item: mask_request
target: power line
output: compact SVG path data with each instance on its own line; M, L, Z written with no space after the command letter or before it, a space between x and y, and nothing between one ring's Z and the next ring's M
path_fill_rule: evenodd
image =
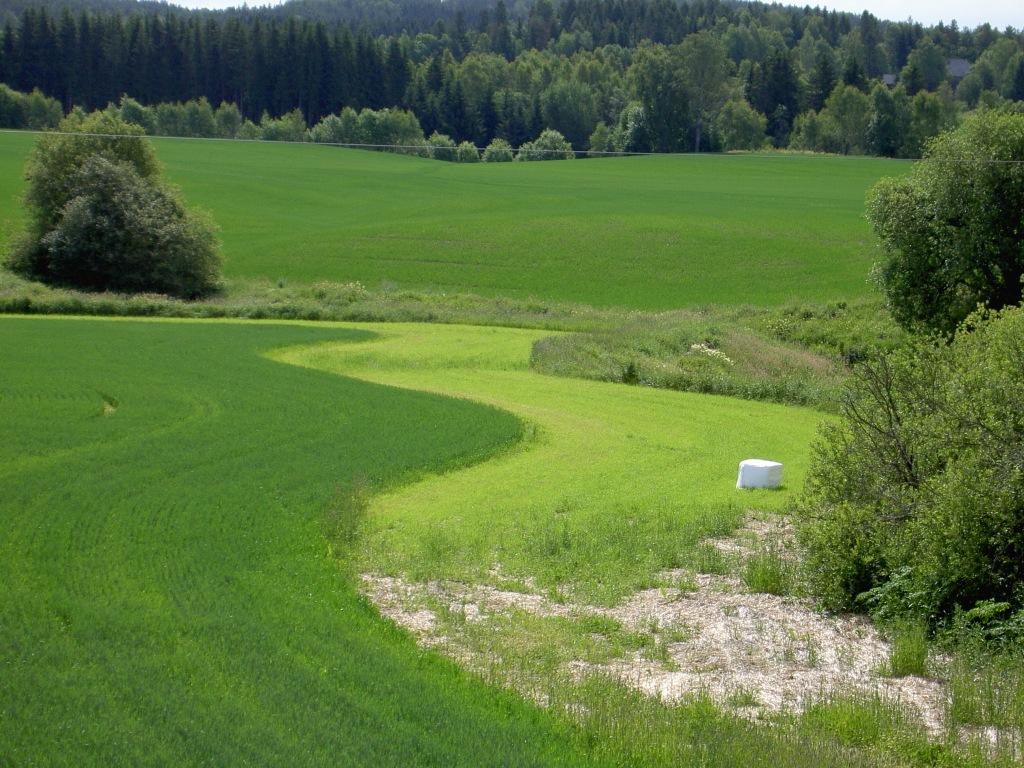
M398 154L428 157L438 149L454 153L458 147L438 147L428 144L387 144L344 142L330 142L212 137L178 136L157 134L119 134L29 129L4 129L0 133L64 136L81 136L93 138L120 139L142 139L273 144L338 147L343 148L393 151ZM988 165L1011 165L1024 164L1024 159L968 158L892 158L870 155L846 155L784 151L770 152L751 151L718 153L712 152L599 151L589 150L555 150L530 147L526 152L561 155L570 152L575 156L629 157L636 156L671 157L737 157L754 155L765 158L811 157L841 159L856 159L866 157L885 160L897 159L918 162L931 162L955 164ZM513 155L520 154L524 149L508 147ZM471 145L479 154L487 148Z

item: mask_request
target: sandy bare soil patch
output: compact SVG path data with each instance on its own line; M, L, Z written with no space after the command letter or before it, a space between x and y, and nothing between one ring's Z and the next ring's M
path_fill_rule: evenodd
M613 674L629 685L667 700L677 700L702 692L752 718L784 710L798 710L835 692L877 693L906 707L934 734L941 733L947 693L941 681L916 677L889 678L884 673L891 645L865 617L822 614L809 599L750 593L735 576L673 572L661 574L668 587L640 591L614 608L551 601L540 593L503 590L490 585L469 585L453 582L410 583L394 577L363 575L365 590L384 615L411 631L424 644L472 664L475 651L460 635L459 626L438 616L438 604L469 624L478 624L518 611L537 616L573 618L600 615L617 621L633 632L647 632L666 646L660 658L654 660L638 652L627 657L596 663L581 659L568 661L567 670L577 676L593 673ZM752 519L731 538L709 541L725 554L742 558L767 538L784 543L789 532L772 520Z

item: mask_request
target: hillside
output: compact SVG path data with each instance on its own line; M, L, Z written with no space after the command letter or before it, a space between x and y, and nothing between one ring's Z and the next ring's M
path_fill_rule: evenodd
M190 201L211 211L221 228L228 277L296 281L361 281L373 289L386 286L655 309L712 304L776 305L795 300L822 301L862 297L872 293L867 277L876 252L861 214L865 192L881 176L901 173L907 165L880 159L809 157L779 154L590 160L569 162L460 165L415 158L321 146L186 140L156 140L157 153ZM30 135L0 135L0 222L19 219L20 170L32 139Z

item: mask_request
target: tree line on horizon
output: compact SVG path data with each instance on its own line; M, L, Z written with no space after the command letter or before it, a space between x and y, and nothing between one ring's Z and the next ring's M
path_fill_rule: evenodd
M469 15L458 10L453 21L440 18L425 31L376 36L352 25L254 13L60 12L30 7L0 31L0 81L23 93L36 89L57 100L62 111L103 109L127 96L168 114L169 105L233 105L243 125L264 126L284 117L309 129L345 108L411 111L426 137L437 134L482 147L499 138L517 147L553 128L578 151L711 151L769 146L820 151L917 157L927 139L958 123L963 113L979 108L1019 108L1024 99L1024 35L1019 31L880 21L875 17L759 4L729 5L710 0L678 5L667 0L566 0L556 7L548 0L538 0L512 14L500 0ZM968 63L967 73L949 67L952 59ZM170 135L198 135L179 128Z

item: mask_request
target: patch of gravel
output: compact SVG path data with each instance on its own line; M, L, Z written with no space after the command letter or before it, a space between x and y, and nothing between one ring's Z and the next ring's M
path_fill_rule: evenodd
M916 677L888 678L882 673L890 654L890 645L869 620L859 616L823 614L808 599L749 593L737 577L673 571L661 574L666 584L683 583L685 588L665 587L640 591L614 608L553 602L541 594L450 582L409 583L397 578L364 574L364 589L383 614L413 633L423 645L437 648L464 661L472 661L473 652L430 607L441 604L473 624L518 610L542 617L607 616L633 631L671 639L666 648L669 664L639 656L600 664L572 660L566 670L576 675L607 673L638 689L670 701L704 692L723 705L738 702L733 708L742 715L755 718L783 710L796 711L835 692L877 693L913 711L933 736L942 733L947 693L941 681ZM773 519L753 519L732 538L709 541L727 555L747 556L766 539L785 543L792 533Z
M740 581L731 577L700 574L696 577L697 591L645 590L607 613L632 628L686 625L691 630L684 641L671 644L668 649L675 669L640 659L615 662L612 670L623 680L652 695L674 701L703 691L719 702L727 702L739 692L757 702L756 708L772 712L802 709L805 704L834 692L878 692L915 710L931 733L940 734L946 693L941 682L917 677L885 678L879 674L889 658L890 646L866 618L820 613L809 600L743 592Z

